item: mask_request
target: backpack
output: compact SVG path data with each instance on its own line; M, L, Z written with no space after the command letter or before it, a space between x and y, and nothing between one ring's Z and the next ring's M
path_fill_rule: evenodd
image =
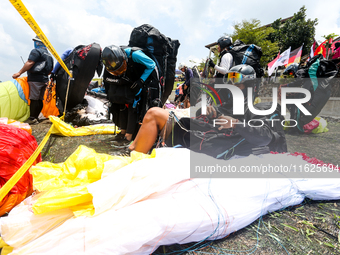
M297 127L300 132L304 133L303 126L312 121L321 111L329 99L331 95L331 87L330 82L336 75L338 71L337 67L332 61L324 59L324 57L320 54L315 56L307 62L306 66L300 66L295 75L297 79L293 82L288 85L290 87L300 87L309 90L311 94L311 99L307 103L302 104L312 115L305 115L294 105L289 108L291 114L291 118L297 121ZM292 93L292 97L294 98L305 97L297 93Z
M66 110L70 110L77 105L82 103L87 89L96 71L99 77L102 71L103 65L101 61L101 49L100 45L96 43L93 43L88 45L80 45L76 46L67 58L64 61L65 64L70 71L72 71L73 78L70 81L69 90L67 98L67 103ZM68 85L69 76L63 68L60 68L56 75L56 93L61 105L59 105L59 111L63 112L66 98L66 94Z
M235 65L244 64L245 64L249 65L253 67L256 73L256 78L260 78L264 75L264 71L260 65L260 60L262 56L262 48L253 44L247 45L249 44L245 44L240 40L236 40L235 42L228 50L229 53L232 54Z
M161 86L158 95L160 95L159 99L163 105L168 98L172 91L174 83L175 77L175 73L177 57L178 49L180 44L178 40L173 40L159 32L159 30L152 26L148 24L144 24L136 28L135 27L131 33L128 47L136 47L141 48L144 53L148 56L155 61L159 74L159 82Z

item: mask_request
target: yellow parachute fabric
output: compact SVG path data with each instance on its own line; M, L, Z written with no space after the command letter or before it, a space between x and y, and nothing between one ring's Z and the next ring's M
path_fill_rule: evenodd
M99 134L114 134L116 128L116 133L117 133L121 132L116 127L115 125L94 125L86 126L75 128L61 120L60 118L53 116L49 116L49 120L54 124L54 128L52 130L52 134L63 136L83 136Z
M120 157L97 153L92 149L82 145L63 163L55 164L48 162L43 162L32 167L30 171L33 177L33 185L36 190L40 192L39 197L32 207L34 214L40 214L60 209L67 208L71 209L76 216L82 215L93 216L94 210L92 202L92 196L87 189L87 185L101 179L104 169L105 162L112 161L116 167L113 172L137 160L148 158L155 157L155 154L150 155L134 152L131 157Z
M315 117L316 120L319 121L319 126L313 130L312 129L312 133L316 134L326 132L330 131L329 130L327 127L327 121L324 119L320 117Z

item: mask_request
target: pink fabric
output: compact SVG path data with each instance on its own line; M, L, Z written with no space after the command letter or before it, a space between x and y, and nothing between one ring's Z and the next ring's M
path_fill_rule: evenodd
M340 58L340 47L335 50L335 55L333 55L332 59L335 59Z
M315 119L314 118L311 122L303 126L304 132L306 134L308 134L312 132L312 130L318 127L320 123Z

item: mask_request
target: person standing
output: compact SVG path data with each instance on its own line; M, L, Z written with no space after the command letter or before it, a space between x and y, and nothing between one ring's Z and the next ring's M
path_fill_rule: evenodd
M217 71L216 78L223 78L223 77L229 70L233 65L233 55L228 52L228 48L232 45L232 38L228 36L223 36L218 39L217 44L219 55L219 60L220 58L219 65L215 64L211 58L209 61L209 66L213 68Z
M38 36L32 39L34 42L34 49L30 53L28 59L20 71L12 75L13 79L20 77L23 73L27 72L27 79L29 87L30 111L30 116L25 122L29 124L39 124L38 117L43 107L43 103L45 90L49 81L48 76L51 72L53 67L53 59L51 55L47 50L44 44Z
M193 77L193 71L185 65L184 64L180 64L179 67L180 70L185 73L185 80L183 84L182 83L183 95L183 99L182 101L184 105L184 108L189 108L190 106L190 84L191 80Z
M113 45L105 47L102 53L102 60L105 67L103 78L106 93L111 104L111 111L113 115L113 120L116 125L120 127L121 133L116 138L117 142L129 143L133 138L137 130L138 120L144 117L144 109L147 103L144 95L146 94L151 96L151 100L155 99L158 94L154 95L153 91L159 81L156 69L156 63L141 50L142 49L127 47L123 48Z

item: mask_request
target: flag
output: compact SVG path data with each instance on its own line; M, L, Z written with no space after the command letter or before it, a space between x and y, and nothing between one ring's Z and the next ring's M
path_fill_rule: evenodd
M309 61L314 55L314 51L316 46L316 42L314 38L314 41L311 47L310 52L310 53L309 57L307 61Z
M298 64L300 63L302 51L303 45L302 46L290 52L289 59L288 58L288 63L284 65L286 66L284 67L288 67L290 64L294 63L298 63Z
M278 59L279 59L280 53L280 51L277 56L274 60L269 63L268 64L268 76L272 76L271 75L274 71L276 66L275 64Z
M276 62L275 65L276 63L276 67L280 66L285 65L287 64L289 59L291 47L290 47L286 50L281 54L280 54L279 58Z
M314 53L314 57L315 56L319 54L322 54L325 59L326 57L326 49L325 45L327 42L327 41L326 39L323 43L318 46Z

